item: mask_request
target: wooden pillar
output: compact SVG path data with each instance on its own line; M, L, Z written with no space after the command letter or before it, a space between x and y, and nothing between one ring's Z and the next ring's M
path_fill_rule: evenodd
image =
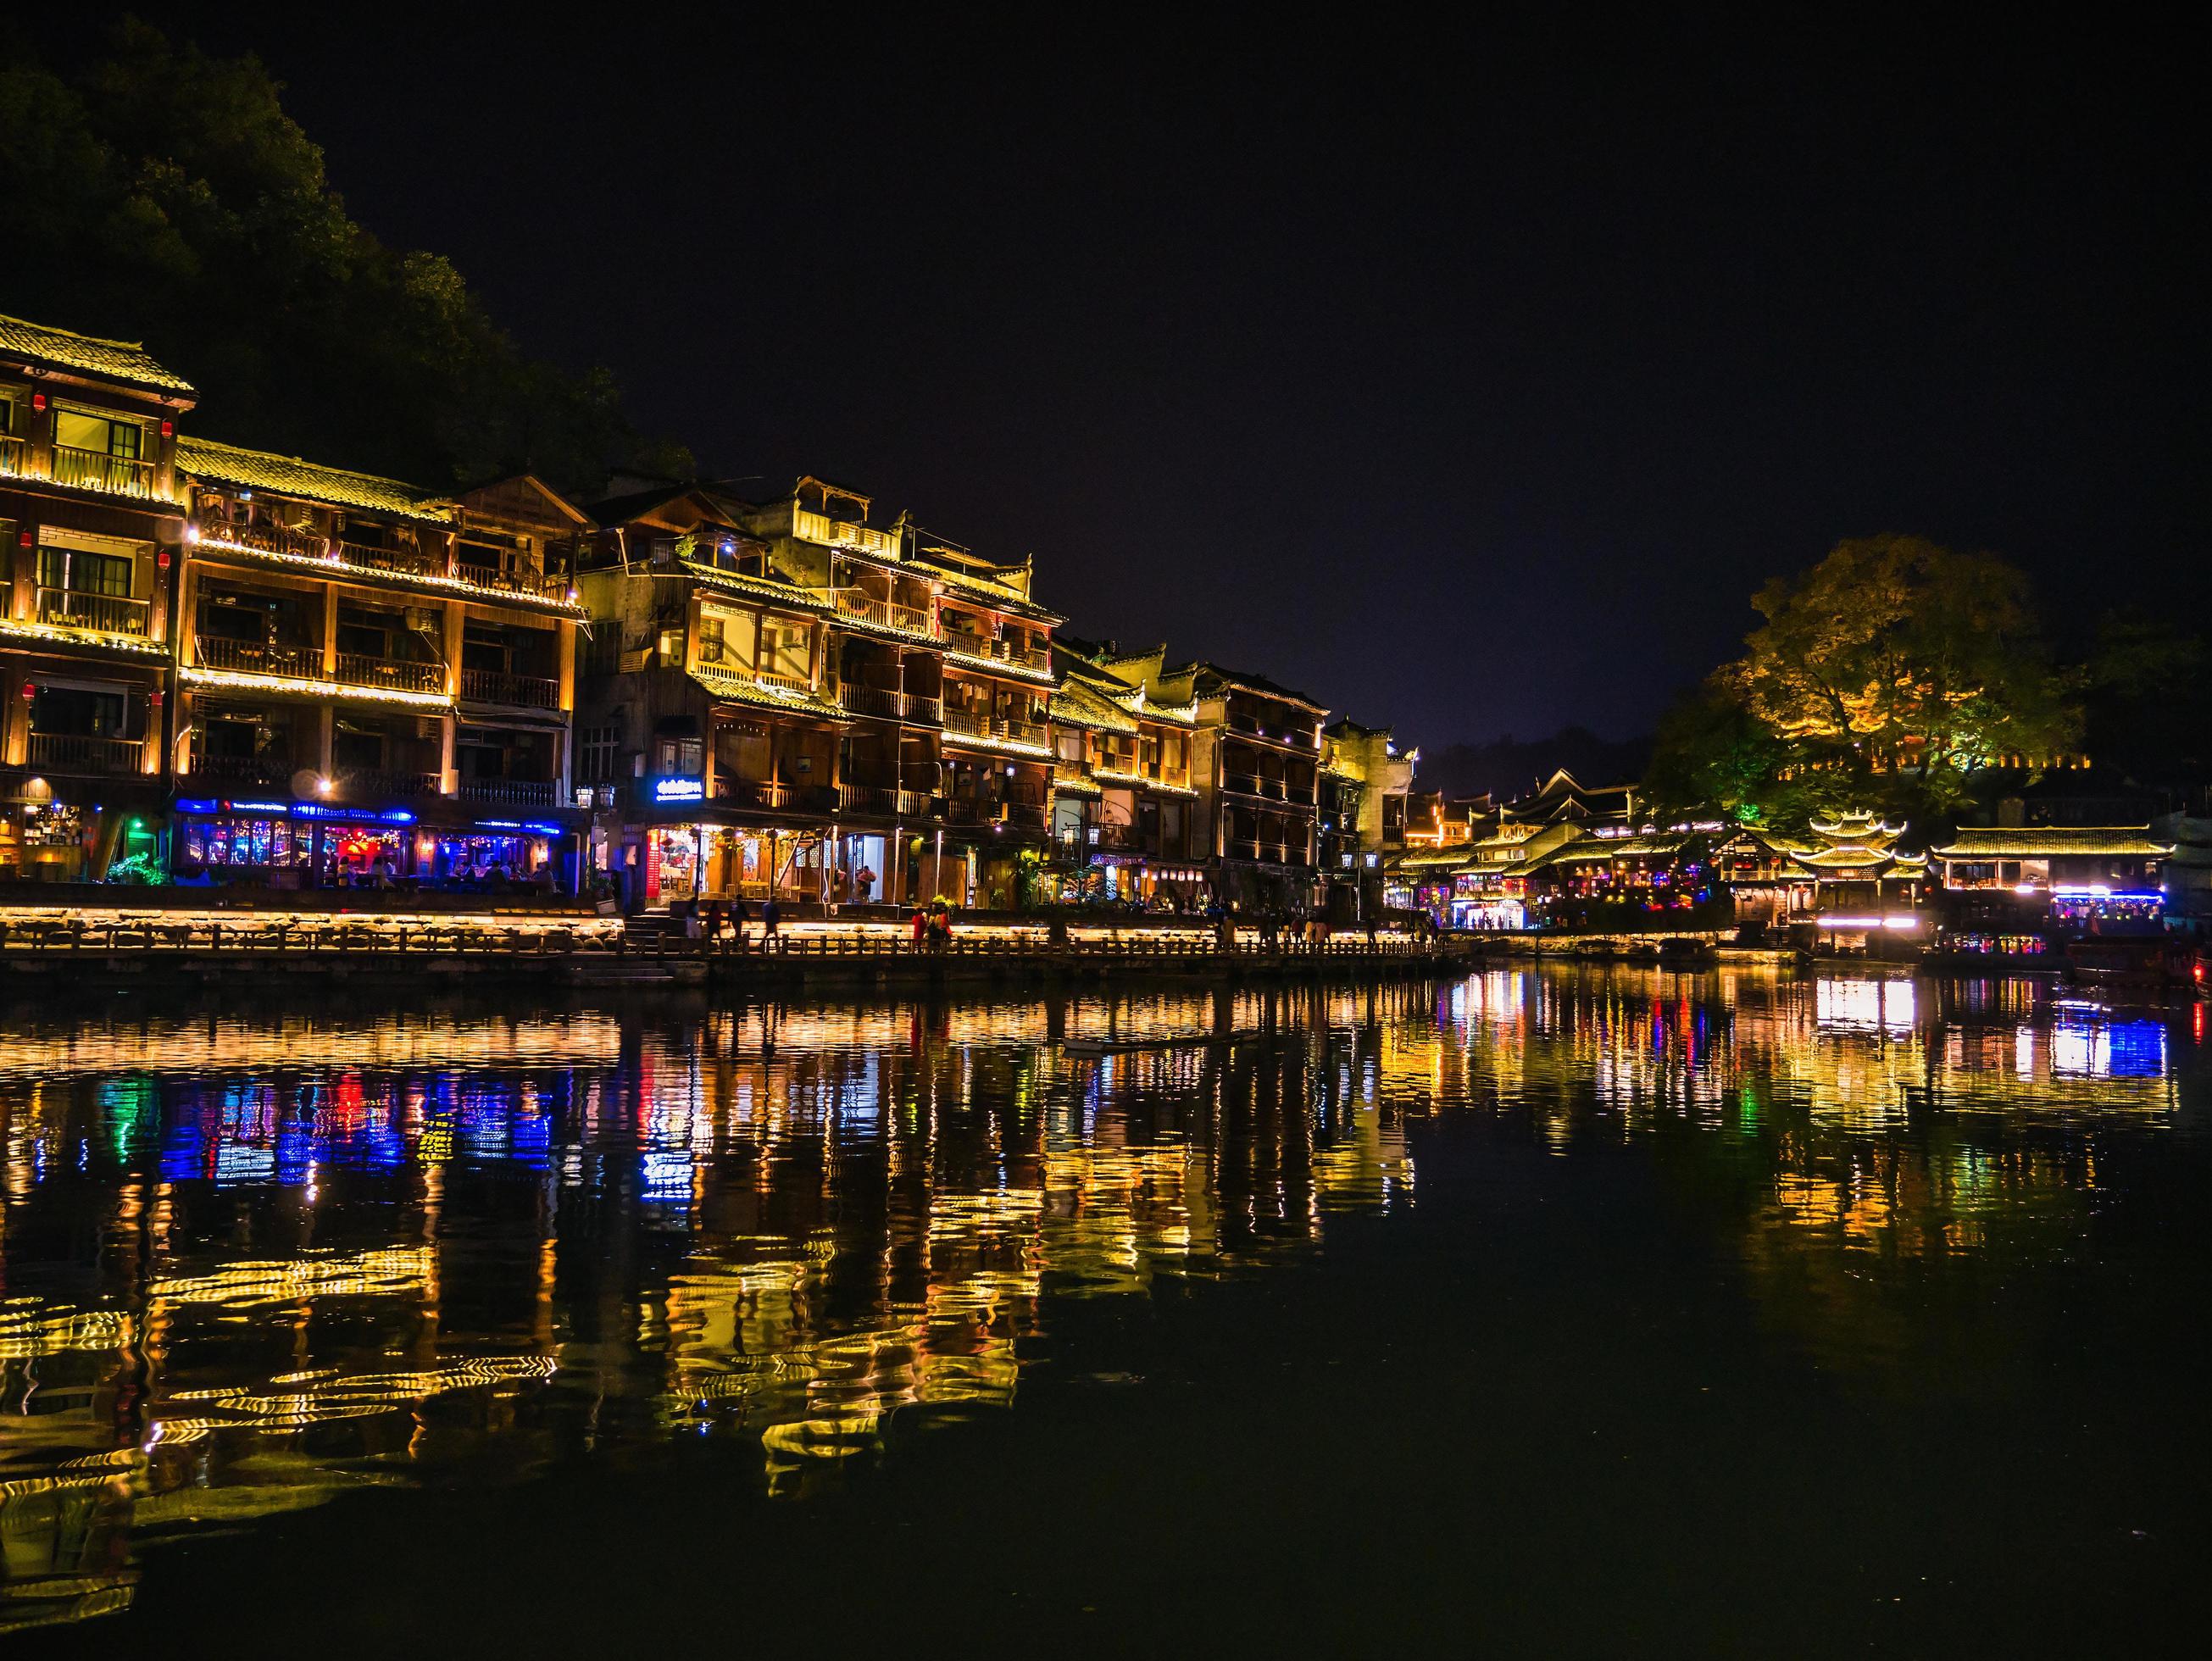
M335 678L337 645L336 636L338 597L336 583L325 583L323 587L323 617L321 649L322 677L325 679ZM326 710L324 727L325 739L325 771L327 772L330 725Z

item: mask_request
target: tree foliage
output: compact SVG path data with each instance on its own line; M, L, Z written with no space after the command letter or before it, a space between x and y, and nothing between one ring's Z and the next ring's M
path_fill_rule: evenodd
M1746 653L1672 712L1660 734L1653 770L1654 797L1722 807L1742 819L1793 830L1820 812L1851 805L1940 817L1956 809L1977 773L2017 756L2032 767L2079 744L2081 715L2042 645L2025 575L1992 554L1956 552L1917 538L1890 536L1843 542L1808 571L1768 583L1753 599L1765 622L1747 637Z
M459 272L439 254L391 250L351 219L325 173L323 153L282 109L280 86L256 58L219 59L130 21L118 27L104 55L68 79L34 62L0 62L0 189L15 225L4 309L87 333L137 339L194 381L203 394L194 426L216 436L443 486L526 469L574 488L592 487L637 447L606 374L574 375L528 357L492 322Z

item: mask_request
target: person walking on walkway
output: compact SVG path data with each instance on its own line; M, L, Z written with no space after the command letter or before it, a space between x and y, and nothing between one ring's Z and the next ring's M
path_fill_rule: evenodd
M772 891L763 901L760 914L763 928L763 941L764 949L777 938L780 918L780 907Z

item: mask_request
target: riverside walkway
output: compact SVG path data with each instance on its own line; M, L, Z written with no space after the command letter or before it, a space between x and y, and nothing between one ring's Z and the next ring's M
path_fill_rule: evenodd
M362 896L363 909L322 904L312 910L180 905L173 893L159 904L0 905L0 979L19 994L102 980L181 985L269 977L387 980L432 984L518 982L577 985L910 984L1031 978L1085 980L1129 975L1223 979L1316 975L1381 978L1451 970L1468 960L1467 944L1389 934L1268 941L1249 928L1224 940L1214 928L1194 926L1077 926L1059 929L1028 921L966 920L944 941L916 944L902 925L814 919L787 924L775 934L692 938L670 919L604 917L587 907L535 904L425 910L383 896Z

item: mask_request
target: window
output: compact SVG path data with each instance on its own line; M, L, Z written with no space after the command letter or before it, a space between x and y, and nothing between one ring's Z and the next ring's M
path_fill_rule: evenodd
M134 563L130 557L43 545L39 551L39 582L40 587L85 594L124 598L131 597Z
M695 736L681 738L662 737L656 743L656 772L663 776L697 776L703 772L703 740Z
M721 664L726 660L726 652L725 639L726 621L723 616L702 611L699 625L699 659L702 663Z
M759 671L805 681L811 679L811 629L805 625L768 619L762 624Z
M580 733L580 773L584 782L597 782L612 780L617 776L617 762L619 730L615 725L582 727Z
M55 440L59 445L134 461L142 458L144 430L136 421L110 418L80 411L59 407L55 413Z

